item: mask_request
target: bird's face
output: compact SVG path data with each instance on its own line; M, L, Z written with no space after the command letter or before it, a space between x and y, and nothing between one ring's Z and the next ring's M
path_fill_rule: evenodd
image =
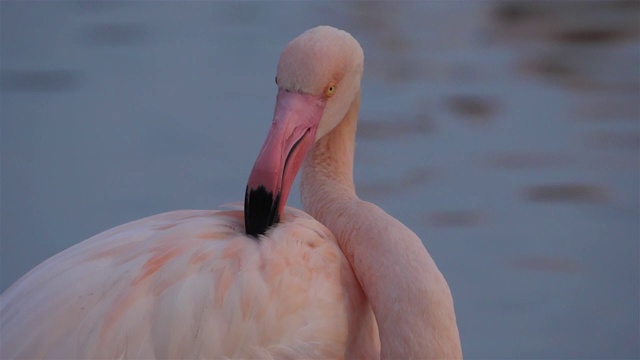
M274 223L278 222L287 200L291 187L303 161L314 142L330 132L344 117L360 88L363 65L363 52L357 41L347 33L330 27L322 26L307 31L290 42L286 47L280 57L276 80L278 92L272 125L249 178L245 198L245 226L247 234L255 236L262 234Z

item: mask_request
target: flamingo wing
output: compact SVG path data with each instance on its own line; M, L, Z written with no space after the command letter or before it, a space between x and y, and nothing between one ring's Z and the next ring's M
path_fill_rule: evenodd
M336 358L374 355L379 348L375 321L363 293L333 235L322 225L301 211L287 208L282 223L257 240L244 234L242 211L178 211L161 214L120 226L97 235L52 257L21 278L0 297L1 358L218 358L233 357L272 358Z

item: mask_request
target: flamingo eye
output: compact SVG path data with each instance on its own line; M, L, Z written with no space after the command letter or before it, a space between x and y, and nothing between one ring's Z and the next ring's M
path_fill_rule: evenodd
M329 97L333 96L336 91L337 87L336 83L333 81L331 81L327 86L325 90L325 96L328 97Z

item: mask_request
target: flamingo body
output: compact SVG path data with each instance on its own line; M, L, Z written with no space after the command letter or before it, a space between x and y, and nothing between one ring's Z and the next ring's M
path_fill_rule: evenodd
M2 358L239 358L318 358L369 357L374 354L377 333L372 313L348 263L330 231L302 211L287 208L281 223L258 241L244 234L243 211L177 211L157 215L122 225L97 235L62 252L44 262L15 283L2 297Z

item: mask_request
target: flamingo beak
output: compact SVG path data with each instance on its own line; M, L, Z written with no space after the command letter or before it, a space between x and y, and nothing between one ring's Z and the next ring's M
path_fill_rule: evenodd
M316 130L320 121L325 106L326 100L320 97L306 94L294 93L280 89L277 96L277 100L272 125L252 170L247 185L245 197L245 228L248 235L257 236L265 233L270 226L279 221L295 178L304 159L314 142Z

